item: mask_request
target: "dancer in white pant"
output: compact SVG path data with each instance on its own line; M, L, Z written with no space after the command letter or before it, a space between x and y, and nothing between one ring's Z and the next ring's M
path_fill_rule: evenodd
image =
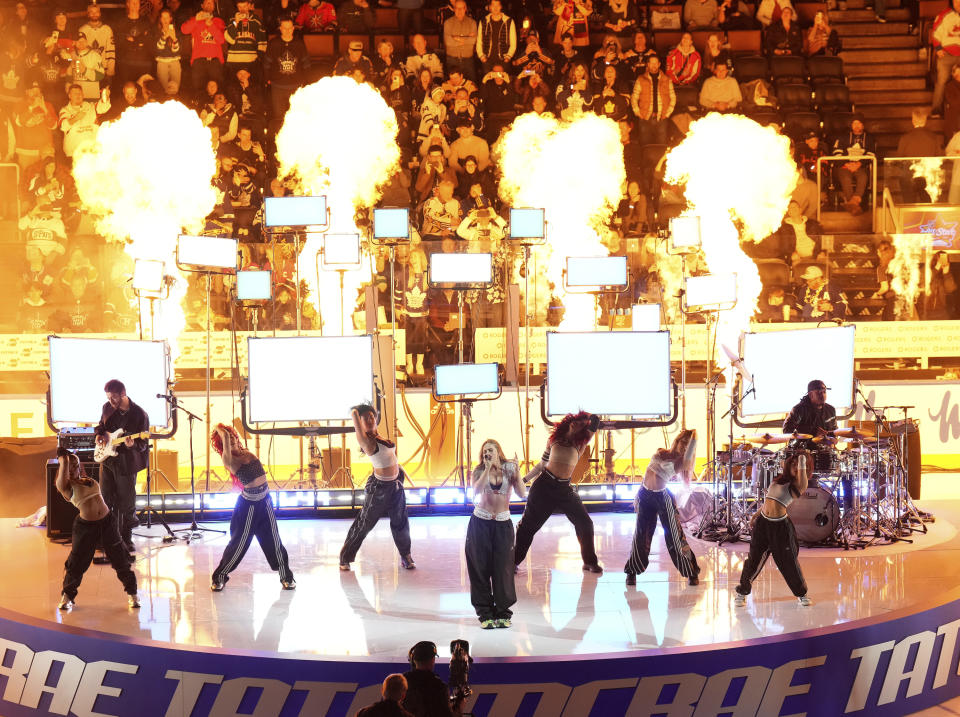
M684 429L674 441L670 450L660 449L651 459L635 501L637 523L630 556L624 568L627 585L636 585L636 574L645 572L648 565L650 548L658 517L664 529L665 540L670 557L680 573L688 579L690 585L698 585L699 568L692 550L686 540L677 516L675 499L667 489L667 482L679 473L688 484L692 476L696 449L696 431Z

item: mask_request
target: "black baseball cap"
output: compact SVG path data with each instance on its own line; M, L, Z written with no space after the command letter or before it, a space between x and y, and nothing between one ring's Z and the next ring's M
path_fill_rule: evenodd
M430 641L422 641L417 643L409 650L409 659L419 662L426 662L437 655L436 645Z
M807 392L816 390L821 389L830 390L822 380L813 380L808 383L807 388Z

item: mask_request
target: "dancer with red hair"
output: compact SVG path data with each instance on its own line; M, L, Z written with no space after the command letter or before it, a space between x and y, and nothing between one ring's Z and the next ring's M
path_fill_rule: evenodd
M278 571L283 589L294 590L296 584L288 562L288 555L280 539L265 472L258 457L244 447L238 434L234 429L221 423L217 425L211 437L212 446L222 458L225 468L230 472L235 484L240 484L241 490L230 522L230 540L212 577L210 589L216 592L222 591L229 578L229 573L235 569L246 553L255 536L272 570Z
M599 417L583 411L576 414L568 414L555 426L541 460L523 479L525 483L537 478L529 492L525 508L517 529L514 556L514 563L518 566L524 559L536 534L553 512L560 511L572 522L580 545L584 572L603 573L595 551L593 523L576 491L571 487L571 478L582 453L599 427Z

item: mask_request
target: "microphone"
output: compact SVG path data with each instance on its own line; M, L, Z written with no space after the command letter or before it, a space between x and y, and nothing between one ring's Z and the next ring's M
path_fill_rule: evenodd
M176 397L172 394L161 394L156 394L156 398L164 399L169 402L172 402L176 400Z

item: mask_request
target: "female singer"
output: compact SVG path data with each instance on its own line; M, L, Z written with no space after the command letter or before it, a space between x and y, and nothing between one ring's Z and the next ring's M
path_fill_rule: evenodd
M807 588L798 560L798 544L795 529L786 509L794 499L803 494L807 487L813 460L809 451L800 451L785 459L783 473L774 480L767 492L762 509L753 517L749 556L744 563L734 602L735 607L745 607L747 597L751 592L753 582L759 574L771 554L786 582L803 607L811 606L813 602L807 595Z
M513 556L514 552L514 531L509 512L510 493L513 489L521 499L525 496L525 489L519 476L517 463L506 459L497 440L489 439L482 444L480 464L474 469L472 479L475 508L468 525L465 552L471 589L471 600L483 629L511 627L512 612L509 608L516 602Z
M296 583L288 562L288 555L280 539L265 472L259 459L242 445L239 435L234 429L221 423L217 425L211 437L211 444L222 459L224 465L241 489L231 520L230 529L230 540L212 577L211 588L214 592L222 591L229 578L229 573L235 569L256 537L271 569L278 571L283 589L290 590L295 589Z

